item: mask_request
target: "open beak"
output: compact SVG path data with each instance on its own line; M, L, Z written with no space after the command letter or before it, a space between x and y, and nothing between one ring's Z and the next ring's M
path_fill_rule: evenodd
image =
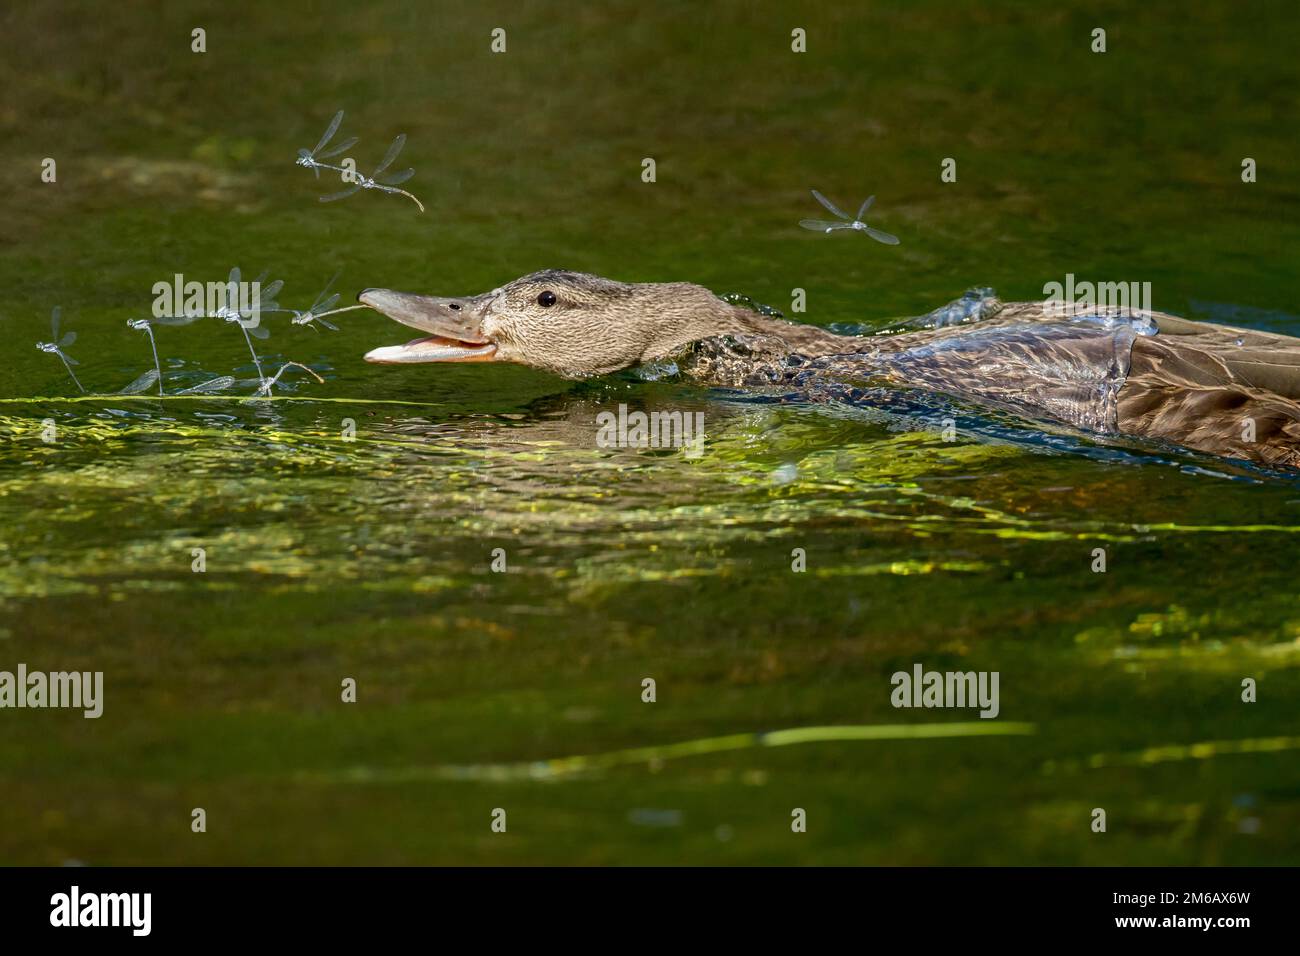
M367 362L386 364L492 361L498 349L482 333L481 328L488 297L446 298L418 295L383 289L366 289L357 297L360 302L403 324L430 334L400 345L377 348L363 356Z

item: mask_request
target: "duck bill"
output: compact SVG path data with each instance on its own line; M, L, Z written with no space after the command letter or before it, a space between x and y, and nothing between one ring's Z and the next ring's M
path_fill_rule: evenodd
M381 364L404 364L442 362L474 362L495 360L497 347L483 335L481 330L487 297L449 298L418 295L383 289L367 289L358 296L360 302L398 322L430 334L403 344L374 349L364 356L366 361Z

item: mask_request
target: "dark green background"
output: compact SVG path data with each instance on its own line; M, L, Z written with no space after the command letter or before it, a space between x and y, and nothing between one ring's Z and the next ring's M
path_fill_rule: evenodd
M155 281L271 272L288 283L280 301L302 308L336 269L346 298L368 285L459 295L552 265L634 280L689 280L789 309L792 288L807 289L810 322L879 322L930 310L976 284L1022 299L1063 278L1151 282L1156 309L1298 333L1295 4L537 4L323 4L6 4L0 27L0 668L104 670L106 715L0 710L0 861L11 863L1296 863L1300 842L1300 767L1293 738L1266 752L1171 751L1163 761L1131 755L1161 745L1294 737L1300 661L1295 482L1163 450L1092 457L1085 439L941 440L915 422L848 409L753 404L679 383L616 378L578 386L515 367L367 367L359 356L408 334L365 311L341 316L337 335L272 322L266 358L312 362L329 380L284 391L306 402L79 400L59 361L34 349L58 303L87 387L113 392L151 363L147 342L124 321L148 315ZM806 744L635 763L551 782L444 780L446 766L507 764L786 727L952 720L974 715L891 709L889 675L918 661L931 668L1000 671L1003 720L1036 723L1034 737ZM404 199L368 193L328 206L314 199L330 187L291 162L341 107L364 164L401 131L425 216ZM618 404L704 411L710 440L704 458L595 448L594 414ZM159 349L175 381L252 372L241 336L216 322L159 332ZM876 193L875 225L901 236L899 247L799 231L797 219L818 213L809 186L851 206ZM488 572L491 548L506 548L511 574ZM491 808L509 810L509 833L489 833ZM1239 702L1242 677L1259 680L1259 703ZM208 573L190 574L190 548L207 548ZM359 703L338 702L344 676L359 681ZM208 810L208 834L189 832L193 806ZM791 808L808 810L808 834L790 833ZM490 30L507 29L508 53L490 54ZM58 160L58 184L39 182L45 156ZM958 182L939 182L942 158L957 158ZM792 28L808 30L808 53L790 52ZM1108 833L1090 832L1092 808L1108 810ZM1107 29L1108 52L1090 53L1092 28ZM640 703L645 676L658 680L658 703ZM207 29L207 54L189 52L195 26ZM807 549L808 573L789 571L794 547ZM1095 547L1108 549L1108 573L1090 572ZM657 159L658 182L640 182L645 156ZM59 442L40 441L44 418L59 422ZM341 419L356 420L359 441L341 441ZM1260 181L1240 181L1248 155Z

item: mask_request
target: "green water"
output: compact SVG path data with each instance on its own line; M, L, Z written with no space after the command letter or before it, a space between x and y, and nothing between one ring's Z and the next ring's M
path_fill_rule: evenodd
M369 285L448 295L483 291L536 268L564 266L633 281L689 280L789 310L793 288L807 290L807 321L880 323L932 309L977 284L1021 300L1066 277L1151 282L1156 309L1299 332L1295 267L1300 205L1293 5L988 4L982 11L934 3L777 4L425 5L317 2L292 13L262 5L177 3L104 12L97 4L17 4L0 13L0 437L0 669L104 671L104 714L0 709L0 861L8 863L1293 863L1300 859L1298 484L1162 449L1117 456L1070 435L1055 447L1028 426L946 442L916 422L858 409L762 404L680 383L619 376L579 385L511 366L369 367L360 355L410 334L364 310L320 334L273 317L264 360L310 362L326 384L293 379L279 401L81 399L56 357L36 351L57 303L88 389L114 392L152 364L147 341L124 322L148 315L155 281L223 279L232 265L286 280L282 303L302 309L335 271L346 299ZM425 215L404 199L367 193L322 206L326 185L292 163L340 107L367 163L400 131ZM596 448L594 415L619 405L704 412L709 436L703 456ZM892 708L890 675L913 666L1000 672L1001 715ZM238 330L215 321L158 332L170 390L218 375L254 375ZM899 247L800 231L812 185L848 206L876 193L875 225L901 236ZM926 738L879 730L753 737L802 727L912 728L937 721L1034 733ZM808 53L789 52L792 28L808 30ZM42 158L57 159L57 184L39 181ZM957 183L939 182L942 158L957 159ZM1241 183L1242 157L1258 161L1258 183ZM490 53L492 28L507 29L507 53ZM1108 52L1088 51L1095 26L1107 29ZM207 810L207 834L191 833L192 808ZM807 810L807 833L791 833L791 809ZM492 809L507 810L508 832L490 832ZM207 53L189 51L196 26L207 28ZM641 182L642 158L656 158L657 182ZM1240 701L1245 677L1258 681L1258 702ZM1093 808L1107 810L1107 833L1091 832ZM492 549L505 549L508 572L490 570Z

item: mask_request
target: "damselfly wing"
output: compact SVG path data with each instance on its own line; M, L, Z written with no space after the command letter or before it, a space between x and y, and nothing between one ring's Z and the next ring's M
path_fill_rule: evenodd
M408 168L403 171L385 176L377 180L380 184L390 186L396 186L407 181L414 176L415 172L414 168Z
M61 316L61 308L57 306L52 311L51 319L52 335L56 349L61 350L74 344L77 338L77 333L74 331L69 331L61 338L59 338L59 331ZM74 361L73 364L79 364Z
M142 392L151 387L158 380L159 376L157 369L149 369L132 382L120 390L118 394L126 395L137 394Z
M311 156L317 156L337 131L344 117L344 110L339 110L332 118L325 131L315 148L311 152Z
M319 202L332 202L346 198L358 192L362 187L362 183L357 181L347 188L338 192L319 197Z
M195 386L181 390L175 394L206 394L222 391L232 386L237 382L233 376L221 376Z
M834 215L841 219L851 221L849 216L835 204L817 190L813 189L811 193L818 201L824 207Z
M868 226L864 223L860 226L868 235L880 242L886 244L895 245L899 244L899 240L896 236Z
M406 136L404 133L397 136L386 152L383 158L371 174L371 178L377 179L392 163L403 148L406 141Z
M359 137L352 136L346 139L332 147L325 152L320 154L317 158L322 159L328 159L339 155L347 151L356 145L359 141Z

